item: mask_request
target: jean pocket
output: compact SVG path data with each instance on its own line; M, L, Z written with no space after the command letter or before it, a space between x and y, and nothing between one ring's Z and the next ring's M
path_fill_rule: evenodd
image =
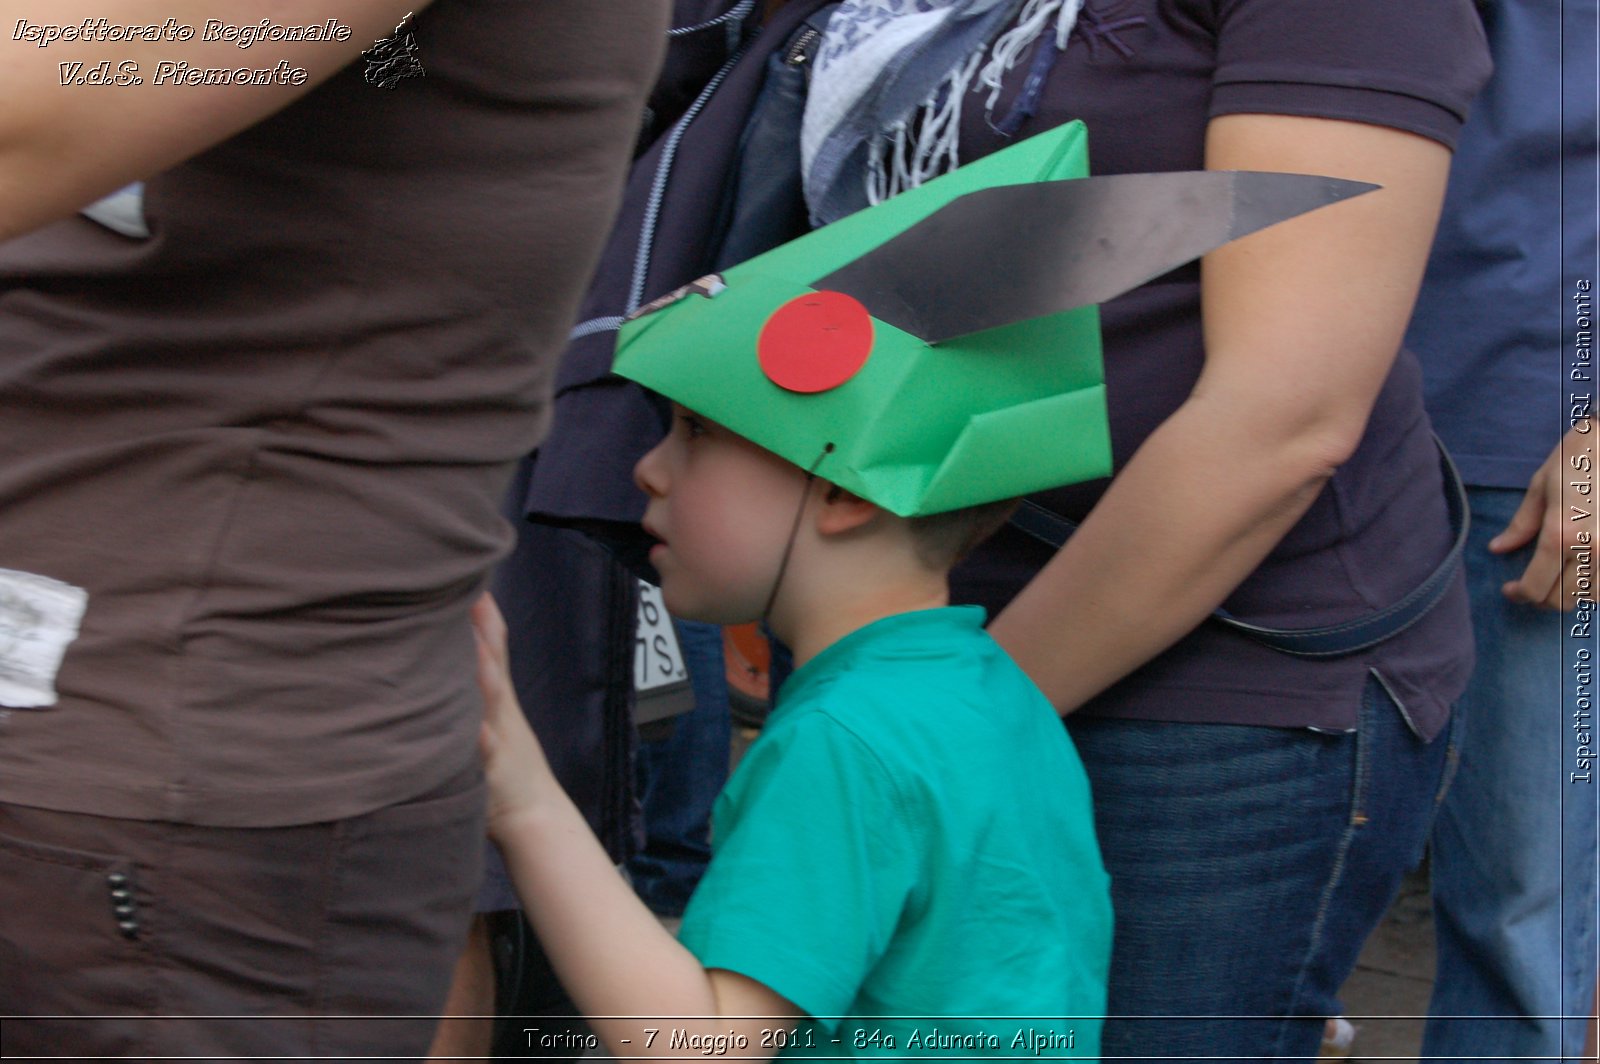
M1368 675L1363 691L1357 730L1355 776L1352 792L1351 826L1361 827L1370 822L1373 796L1374 759L1387 743L1401 740L1399 732L1415 732L1403 705L1375 669Z
M1447 785L1449 745L1438 737L1430 742L1419 737L1398 701L1380 675L1372 673L1366 682L1357 737L1357 773L1354 826L1376 825L1377 834L1409 867L1420 859L1437 801Z
M1382 689L1370 676L1363 694L1357 729L1354 735L1354 764L1352 776L1349 826L1359 829L1370 821L1367 813L1372 753L1375 741L1374 728L1381 726L1376 713L1382 708L1378 703L1384 696Z

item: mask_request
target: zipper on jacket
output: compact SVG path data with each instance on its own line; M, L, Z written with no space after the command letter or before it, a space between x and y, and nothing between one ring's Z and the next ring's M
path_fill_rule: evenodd
M791 67L797 67L802 66L809 62L813 56L816 44L821 35L821 31L813 27L807 26L797 36L791 45L784 59L785 64Z

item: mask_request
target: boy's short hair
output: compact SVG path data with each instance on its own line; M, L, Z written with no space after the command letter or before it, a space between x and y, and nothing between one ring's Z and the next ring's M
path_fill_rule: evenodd
M1021 498L1010 498L944 512L907 518L919 560L931 570L947 571L1003 526L1021 503Z

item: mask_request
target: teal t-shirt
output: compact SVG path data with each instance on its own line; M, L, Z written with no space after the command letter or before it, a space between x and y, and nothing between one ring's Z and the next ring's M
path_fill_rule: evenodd
M740 972L791 1000L810 1016L786 1040L785 1053L822 1056L1053 1057L1081 1060L1097 1058L1112 935L1108 881L1095 839L1087 778L1064 727L1041 693L982 629L982 609L963 607L899 614L860 629L828 648L791 676L772 715L719 799L714 815L713 859L687 910L679 937L706 967Z

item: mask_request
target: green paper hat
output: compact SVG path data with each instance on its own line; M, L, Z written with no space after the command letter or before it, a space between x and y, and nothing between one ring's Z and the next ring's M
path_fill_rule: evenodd
M1097 305L1242 235L1376 186L1301 175L1207 172L1088 177L1085 127L1075 122L1036 136L655 301L621 328L614 370L901 517L937 513L1105 476L1112 464Z

